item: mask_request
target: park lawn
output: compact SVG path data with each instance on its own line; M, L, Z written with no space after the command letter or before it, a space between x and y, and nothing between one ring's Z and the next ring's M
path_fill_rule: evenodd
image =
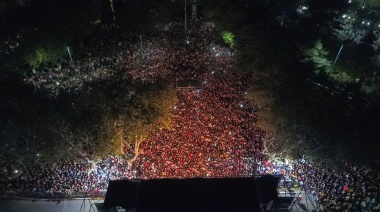
M357 79L359 79L363 76L367 75L368 79L369 77L370 79L371 73L367 71L361 71L360 68L353 69L351 65L347 64L342 61L336 63L332 71L329 75L334 79L340 82L345 83L353 82ZM370 93L376 90L380 90L380 82L375 82L377 83L366 84L368 85L363 85L362 87L366 93Z
M350 82L355 81L356 78L360 78L362 76L357 71L353 69L348 65L343 62L337 62L333 67L331 72L329 73L330 77L331 77L336 80L343 83L347 83Z
M364 89L366 93L370 93L376 91L376 90L380 90L380 82L376 82L378 83L373 83L369 85L363 85L363 89Z

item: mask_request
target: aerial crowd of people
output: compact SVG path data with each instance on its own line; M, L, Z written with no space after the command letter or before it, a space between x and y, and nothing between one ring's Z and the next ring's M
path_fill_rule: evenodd
M290 192L295 187L303 187L311 200L315 203L315 208L321 208L327 211L380 211L380 178L376 171L366 167L355 166L353 163L346 161L342 169L338 170L325 163L317 164L300 157L295 161L289 161L285 159L281 160L268 160L260 161L258 167L260 174L272 174L281 176L281 184L288 188Z
M148 83L160 78L176 80L192 79L202 82L202 89L187 88L178 91L178 103L171 108L177 118L173 120L171 129L164 129L154 132L141 144L140 154L130 167L125 157L110 156L97 161L84 160L78 161L68 161L52 166L38 164L16 168L6 162L0 162L0 193L33 194L37 196L55 195L59 193L69 194L85 192L90 193L105 193L109 180L122 179L188 178L197 177L244 177L259 174L281 174L283 180L298 186L306 186L313 200L328 211L349 211L380 210L380 178L374 171L347 163L344 170L339 172L330 169L321 164L315 164L304 160L290 161L286 160L270 161L264 149L265 132L256 127L257 116L245 98L250 79L239 74L234 64L234 53L228 48L215 42L218 33L211 23L204 23L200 26L194 26L185 31L181 24L171 23L163 29L157 30L142 38L134 39L121 36L116 25L103 26L101 30L89 37L86 51L78 54L73 62L67 60L54 65L40 67L25 74L25 82L38 88L50 89L53 93L79 91L84 83L99 80L105 80L120 71L124 72L126 78L143 81Z

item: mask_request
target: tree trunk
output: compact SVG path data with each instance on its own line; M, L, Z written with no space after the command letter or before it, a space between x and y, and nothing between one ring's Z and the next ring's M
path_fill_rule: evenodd
M140 153L139 151L139 147L142 142L143 141L139 141L135 143L133 152L134 154L134 156L130 159L128 161L128 165L131 166L132 166L133 162L136 160Z
M274 136L275 135L271 136L271 138L267 140L268 139L264 139L263 144L263 151L262 149L261 154L268 155L270 155L269 150L269 149L272 145L274 142Z

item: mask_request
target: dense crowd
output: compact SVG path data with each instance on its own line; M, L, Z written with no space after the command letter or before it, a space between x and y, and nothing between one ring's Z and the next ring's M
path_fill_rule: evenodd
M60 194L64 194L68 195L82 193L105 193L109 180L131 178L125 173L130 173L123 160L115 156L110 156L97 162L98 163L86 160L61 162L63 163L52 166L37 164L29 166L22 166L17 168L8 163L3 162L0 164L2 168L0 175L0 191L10 194L33 194L37 196L44 196L48 195L55 196Z
M374 170L364 167L356 166L349 162L346 162L343 169L339 171L335 169L330 169L325 163L319 164L315 164L301 158L291 163L287 160L277 160L273 161L267 160L260 162L259 168L260 174L273 174L282 176L282 181L286 186L293 187L301 187L305 188L310 198L316 205L320 205L325 211L380 211L380 176Z
M142 153L134 164L134 169L139 170L139 177L146 179L166 177L175 178L200 177L218 177L252 175L255 169L254 165L260 158L264 133L254 127L256 118L247 104L244 103L244 95L246 87L246 81L237 72L233 64L231 53L226 49L212 44L212 33L205 33L205 30L191 31L188 36L194 41L190 43L185 33L176 35L163 41L172 47L170 51L165 51L169 56L168 67L177 67L176 74L177 80L192 79L202 81L203 85L202 89L197 90L191 89L178 92L179 103L173 107L173 113L179 116L174 122L171 130L164 129L153 134L141 146Z
M83 84L100 80L104 80L114 75L115 72L120 69L125 61L122 49L128 49L125 45L121 45L120 38L117 37L118 33L117 34L118 27L114 25L104 25L97 30L85 35L83 39L86 41L86 48L78 53L71 53L73 60L71 58L63 59L59 62L55 64L43 64L36 68L29 70L24 70L24 81L29 84L33 85L37 89L47 89L54 95L58 95L60 90L62 91L70 93L79 91L83 86Z
M250 176L257 173L266 174L281 174L284 181L300 186L306 186L310 195L328 211L350 211L379 210L379 193L380 178L371 170L357 167L347 163L344 171L336 172L327 168L322 164L318 165L302 160L291 162L286 160L269 161L263 153L263 145L265 132L255 127L256 116L244 97L249 79L240 76L234 66L233 54L230 50L214 43L216 33L211 24L207 24L184 31L180 25L173 23L134 43L132 38L118 37L117 26L104 27L96 36L89 36L90 47L85 53L81 53L81 59L74 62L65 61L55 66L46 66L28 73L25 80L37 87L52 86L69 91L81 88L82 83L112 77L115 71L122 71L126 78L143 81L148 83L160 78L166 78L175 80L192 79L201 81L203 85L202 89L190 89L178 91L178 104L172 107L173 113L177 115L172 128L153 132L141 145L140 154L130 167L124 157L111 156L95 162L87 160L62 162L53 166L35 165L16 168L5 162L0 163L0 192L13 191L18 194L29 193L39 196L63 193L69 194L82 192L101 193L107 189L109 179L144 179L167 178L211 177ZM110 35L114 35L113 39L109 40Z

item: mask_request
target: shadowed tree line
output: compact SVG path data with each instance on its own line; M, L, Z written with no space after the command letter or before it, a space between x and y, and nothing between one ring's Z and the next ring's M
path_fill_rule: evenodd
M242 72L247 73L253 76L252 87L248 97L256 106L258 117L265 117L261 124L263 129L267 129L269 138L273 140L272 150L278 153L295 155L298 151L320 157L328 157L339 160L343 157L359 158L364 161L376 159L376 151L379 147L378 137L380 100L378 91L366 95L358 83L341 83L330 78L327 74L330 70L332 62L322 57L328 54L322 47L320 39L332 36L335 30L340 28L338 18L342 15L342 11L349 6L347 1L307 1L309 18L301 18L294 9L302 2L286 1L276 1L276 5L268 1L235 1L224 0L214 4L210 3L209 10L205 13L208 19L215 21L217 25L235 35L236 41L235 49L237 64ZM369 34L366 39L370 39Z
M54 100L40 92L33 92L33 88L24 85L17 75L12 75L6 80L2 80L0 90L9 92L1 92L0 114L1 122L1 129L0 134L2 158L13 159L20 159L25 163L32 162L38 159L42 162L55 162L63 158L97 158L105 156L111 153L122 155L123 153L128 158L132 158L137 152L125 151L124 147L129 146L133 148L135 144L146 138L153 131L170 126L172 114L171 109L176 102L175 88L163 81L148 85L144 84L133 84L127 80L118 79L86 85L84 92L74 95L61 95Z

